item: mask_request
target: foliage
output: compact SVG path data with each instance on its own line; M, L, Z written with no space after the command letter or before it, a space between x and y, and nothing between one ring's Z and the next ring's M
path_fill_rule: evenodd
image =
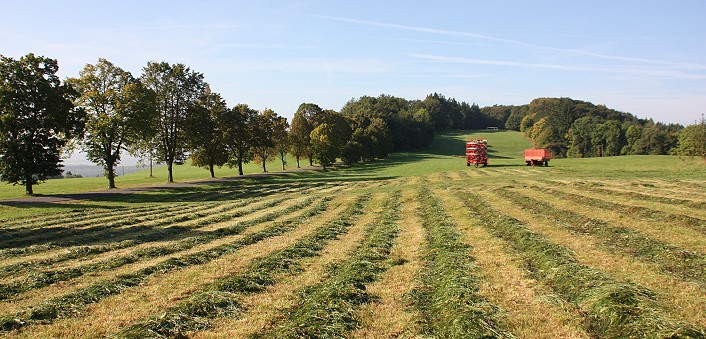
M62 148L73 138L81 135L84 126L85 112L74 108L72 101L77 94L71 86L61 83L57 75L58 67L56 60L29 54L17 60L8 57L0 56L0 176L9 183L25 185L26 194L33 194L33 186L52 176L60 175L62 171L61 158Z
M191 108L186 122L187 135L190 148L194 150L191 154L192 165L208 168L212 179L215 177L214 166L222 166L228 161L228 155L223 138L223 122L221 120L228 109L225 102L218 93L211 92L210 86L206 85L204 91Z
M157 153L160 159L166 163L168 171L168 182L173 182L173 164L184 162L188 146L186 134L188 118L192 113L191 107L202 94L205 85L202 74L194 71L182 64L171 65L166 62L148 62L147 66L143 69L142 82L155 93L158 116L157 141Z
M318 105L309 103L301 103L294 115L292 121L289 137L291 145L291 152L295 157L298 169L300 166L300 156L308 156L310 165L313 165L313 155L311 145L311 139L310 135L314 128L314 123L312 120L313 117L319 114L323 111Z
M349 140L351 135L350 122L343 116L335 111L325 110L315 118L318 124L310 134L311 144L314 159L321 164L324 169L335 162L337 158L341 155L341 151Z
M249 129L251 133L251 148L256 162L261 163L263 172L267 172L266 167L267 159L271 157L275 153L274 126L279 117L272 109L266 109L262 112L254 116Z
M223 140L229 155L228 166L232 167L237 166L239 175L243 175L243 164L250 162L253 158L253 154L251 150L252 138L251 126L258 113L256 110L252 109L246 104L238 104L233 109L225 111L221 122L223 130Z
M101 57L95 65L87 64L80 73L79 77L67 80L81 94L76 100L76 106L82 108L87 112L86 131L83 143L83 148L89 160L103 167L109 188L116 188L115 181L115 168L120 161L122 151L139 141L141 135L150 133L144 129L152 127L150 122L154 120L156 111L154 93L148 90L128 72L116 66L107 60Z
M291 145L290 141L289 128L289 124L286 118L277 116L273 121L273 129L272 140L273 138L275 152L278 154L282 164L282 170L285 170L286 162L287 155Z
M423 148L430 144L434 136L433 117L420 101L412 102L407 100L387 95L381 95L377 97L366 96L349 101L341 110L341 114L361 123L377 118L384 122L389 130L389 140L391 140L391 149L395 151L403 151Z
M692 157L696 156L701 158L702 161L706 162L706 121L702 115L700 123L696 123L688 126L681 131L678 137L678 144L675 150L680 157Z

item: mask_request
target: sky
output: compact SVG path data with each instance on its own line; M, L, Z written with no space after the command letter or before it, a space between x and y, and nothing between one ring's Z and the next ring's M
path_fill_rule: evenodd
M304 0L298 1L170 1L163 0L121 1L20 1L0 0L0 54L15 58L31 53L57 59L61 78L76 77L85 65L104 58L138 77L149 60L182 63L203 74L213 91L220 93L231 107L243 102L258 110L269 108L290 119L300 103L308 102L339 111L350 99L385 94L418 100L433 92L481 106L526 104L537 97L571 97L665 123L693 124L706 110L706 0L654 1L650 0L594 1L505 0L487 1Z

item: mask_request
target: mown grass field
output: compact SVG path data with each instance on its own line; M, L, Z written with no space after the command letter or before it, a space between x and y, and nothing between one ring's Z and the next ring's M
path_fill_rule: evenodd
M594 159L556 159L546 168L525 167L520 153L528 144L517 132L458 132L440 136L427 152L394 154L390 159L348 169L308 172L117 196L45 206L0 205L0 336L15 337L239 337L439 337L564 338L705 337L706 317L706 165L673 157L641 156ZM468 168L462 155L463 141L471 136L490 140L490 167Z

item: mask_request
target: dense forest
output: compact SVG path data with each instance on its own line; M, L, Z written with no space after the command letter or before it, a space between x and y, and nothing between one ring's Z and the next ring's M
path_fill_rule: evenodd
M102 58L96 64L87 64L77 77L62 81L57 77L58 63L53 59L29 54L19 59L0 56L0 177L12 183L25 185L28 194L33 194L32 185L62 173L61 156L69 149L81 148L90 160L104 168L109 188L115 188L115 169L124 151L168 166L168 181L173 182L173 166L190 158L193 165L206 167L214 177L214 167L227 166L238 167L241 176L243 163L253 161L261 164L265 173L268 160L279 158L284 169L287 154L293 154L299 167L302 156L325 167L340 159L349 166L387 157L391 152L417 150L428 147L437 133L452 130L470 130L491 127L521 131L539 148L552 148L558 157L594 157L639 154L673 154L706 158L706 124L704 120L689 127L646 120L602 106L569 98L539 98L526 105L482 107L434 93L422 99L413 100L387 95L361 97L350 100L339 111L323 109L314 103L302 103L290 121L269 109L259 111L241 103L230 108L220 94L213 91L202 75L185 65L162 62L148 62L140 76L135 76Z

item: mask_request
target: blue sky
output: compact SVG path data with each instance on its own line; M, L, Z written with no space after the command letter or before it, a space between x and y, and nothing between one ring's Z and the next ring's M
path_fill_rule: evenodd
M138 76L148 60L183 63L204 74L214 91L221 93L230 106L244 102L257 109L271 108L289 118L301 102L312 102L337 111L350 99L366 95L387 94L419 100L434 92L482 106L497 104L525 104L538 97L571 97L668 123L691 124L706 110L706 1L382 1L158 1L0 1L0 54L17 58L30 52L59 60L61 77L75 77L83 66L103 57Z

